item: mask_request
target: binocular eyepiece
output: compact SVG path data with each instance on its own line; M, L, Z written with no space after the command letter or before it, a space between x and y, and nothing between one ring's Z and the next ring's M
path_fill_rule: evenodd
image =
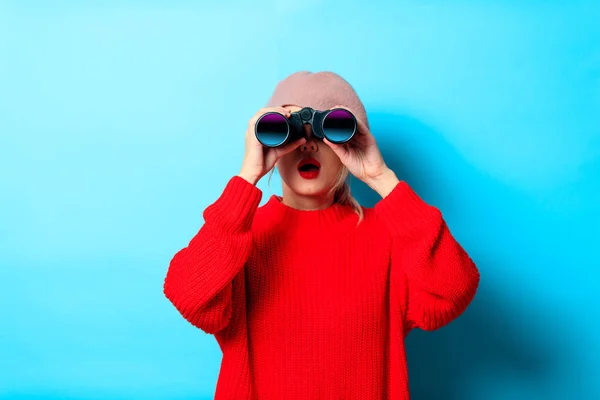
M268 112L259 117L255 125L255 135L260 143L266 147L278 147L301 138L304 134L304 124L310 124L314 135L320 139L327 138L331 143L342 144L348 142L355 136L357 129L357 124L356 117L348 110L341 108L335 108L323 111L314 109L310 107L305 107L297 111L291 113L289 119L279 112Z

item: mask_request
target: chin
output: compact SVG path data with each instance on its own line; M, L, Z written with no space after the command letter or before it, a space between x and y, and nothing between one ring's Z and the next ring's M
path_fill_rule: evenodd
M299 176L297 176L290 181L286 181L286 183L291 190L299 195L304 196L321 196L327 194L331 187L331 185L328 185L323 178L324 177L319 177L315 179L305 179Z

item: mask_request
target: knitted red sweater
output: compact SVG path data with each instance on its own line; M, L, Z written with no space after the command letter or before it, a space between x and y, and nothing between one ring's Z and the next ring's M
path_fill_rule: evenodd
M372 208L363 208L366 218L357 226L358 217L350 207L337 204L323 210L297 210L284 204L274 195L260 208L262 190L235 175L229 181L220 197L204 210L204 224L189 244L174 255L165 278L164 293L186 320L207 333L214 334L223 355L214 399L288 399L358 399L362 400L409 399L409 393L404 338L411 328L433 330L442 327L461 314L474 297L480 278L476 265L452 236L439 210L427 204L403 180Z

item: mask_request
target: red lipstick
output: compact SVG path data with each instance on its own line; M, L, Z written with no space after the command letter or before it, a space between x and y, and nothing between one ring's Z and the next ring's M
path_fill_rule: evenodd
M309 158L305 158L300 161L298 165L298 171L301 176L306 179L313 179L317 177L320 171L321 164L314 158L310 157Z

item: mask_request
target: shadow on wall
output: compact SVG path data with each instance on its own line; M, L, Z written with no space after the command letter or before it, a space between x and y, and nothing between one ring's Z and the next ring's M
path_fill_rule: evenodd
M493 398L496 387L475 384L482 380L496 384L506 378L523 383L536 394L534 398L548 398L549 389L557 385L555 373L559 364L555 347L539 340L539 329L526 330L523 321L540 312L529 305L520 306L517 315L506 300L513 294L497 291L486 278L487 272L506 270L503 254L494 255L491 246L472 246L465 246L481 272L481 283L475 299L466 311L449 325L433 332L425 332L415 328L406 339L411 395L416 399L462 400L466 398ZM494 228L501 224L520 227L523 223L523 215L539 213L534 204L515 191L482 174L466 162L442 136L414 119L399 115L369 113L371 125L386 163L393 169L401 180L406 180L427 202L440 208L442 212L470 223L459 226L447 221L452 232L460 231L460 236L473 238L470 242L477 243L482 236L494 242L501 239L494 237ZM380 199L379 195L361 182L351 177L352 192L362 206L371 207ZM471 193L457 193L456 187L461 187L461 182L469 182L464 187L473 188ZM536 232L519 232L517 240L525 240ZM523 208L516 215L509 212L516 204ZM488 397L482 397L481 386L489 390ZM477 385L477 396L469 396ZM565 355L560 355L560 360L564 362Z

